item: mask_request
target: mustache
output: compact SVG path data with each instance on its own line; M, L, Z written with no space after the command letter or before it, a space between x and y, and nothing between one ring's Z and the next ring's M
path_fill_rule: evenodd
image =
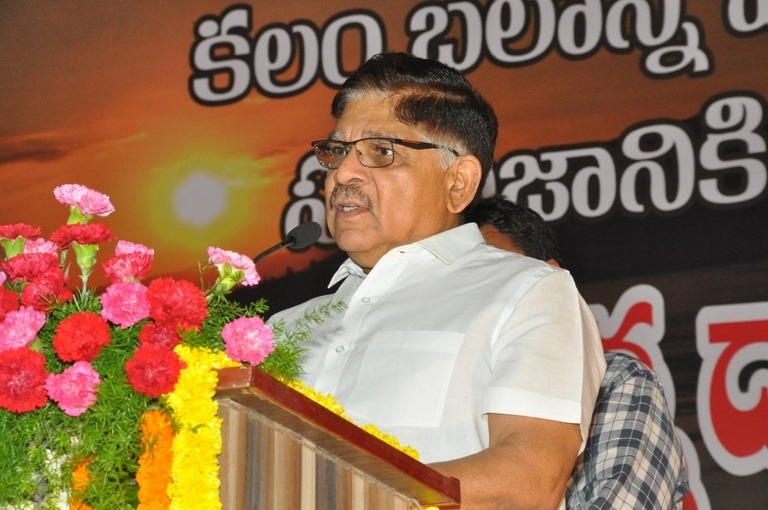
M329 202L331 210L335 208L337 203L341 200L352 199L362 204L365 208L370 209L371 207L371 199L360 189L359 185L353 184L339 184L334 189L331 194Z

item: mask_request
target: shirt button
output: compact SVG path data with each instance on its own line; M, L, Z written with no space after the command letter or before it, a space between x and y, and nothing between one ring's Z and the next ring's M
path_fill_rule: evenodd
M339 353L343 352L345 348L344 347L343 345L340 345L335 348L335 352Z
M371 298L367 296L366 296L362 298L362 302L365 303L369 303L371 302Z

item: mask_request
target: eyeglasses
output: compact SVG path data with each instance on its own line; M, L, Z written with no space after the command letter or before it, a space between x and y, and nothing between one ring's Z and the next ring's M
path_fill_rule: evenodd
M364 166L370 168L379 168L391 165L394 161L394 143L416 150L435 149L442 149L447 150L459 157L458 151L448 147L427 142L391 138L371 137L348 142L336 140L321 140L310 143L315 151L316 156L321 166L327 169L337 169L349 153L353 146L359 162Z

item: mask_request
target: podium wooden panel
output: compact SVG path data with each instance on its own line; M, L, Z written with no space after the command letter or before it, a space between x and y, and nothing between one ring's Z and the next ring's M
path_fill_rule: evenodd
M219 415L223 419L222 432L223 449L220 458L221 498L225 510L409 510L435 506L441 508L459 508L460 492L458 480L447 477L419 462L292 389L257 368L243 367L221 370L216 398L219 404Z

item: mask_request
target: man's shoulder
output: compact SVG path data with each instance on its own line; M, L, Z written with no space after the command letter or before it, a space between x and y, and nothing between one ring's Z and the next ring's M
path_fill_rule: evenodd
M475 247L458 260L462 265L467 266L468 270L476 268L501 276L519 273L534 273L542 275L558 272L567 272L567 271L537 259L484 244Z

